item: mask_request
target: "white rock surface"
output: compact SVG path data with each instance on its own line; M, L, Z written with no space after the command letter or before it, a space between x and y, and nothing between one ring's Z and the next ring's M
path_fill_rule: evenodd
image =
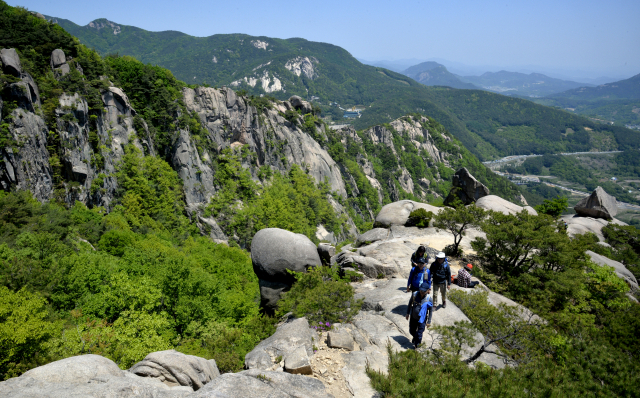
M503 213L509 215L513 215L520 212L525 208L531 215L537 215L537 212L532 208L528 206L524 207L524 208L495 195L487 195L477 200L476 205L486 210L491 210Z

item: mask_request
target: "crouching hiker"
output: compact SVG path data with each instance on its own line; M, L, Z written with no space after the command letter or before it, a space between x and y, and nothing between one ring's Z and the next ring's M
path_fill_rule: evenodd
M459 287L468 288L473 288L480 282L471 281L471 271L473 267L471 264L467 264L464 268L459 271L457 277L457 283Z
M432 315L432 306L431 289L429 284L425 282L420 285L419 291L413 293L410 299L407 312L406 319L410 319L409 328L410 333L413 337L412 342L416 349L421 343L425 327L430 327Z
M428 260L421 256L420 256L414 260L412 256L412 261L413 267L410 272L407 284L406 292L417 292L423 282L428 282L429 286L431 282L431 275L430 271L426 268L426 264ZM421 245L418 251L419 253L422 247L424 255L424 247Z

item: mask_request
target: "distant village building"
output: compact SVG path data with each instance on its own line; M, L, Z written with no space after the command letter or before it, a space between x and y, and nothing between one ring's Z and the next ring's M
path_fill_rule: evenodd
M615 181L613 182L617 181L617 178L616 177L611 177L611 181Z
M354 110L356 111L350 110L345 110L344 114L344 118L360 118L361 116L361 114L359 110Z

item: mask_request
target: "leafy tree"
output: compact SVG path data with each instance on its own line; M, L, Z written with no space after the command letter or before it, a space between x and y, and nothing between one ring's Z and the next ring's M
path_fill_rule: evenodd
M469 228L479 226L485 214L484 209L478 207L474 204L465 207L458 199L453 208L445 207L435 216L434 227L446 230L452 233L454 237L454 243L448 250L452 255L456 255L460 254L459 245L466 232Z
M315 267L304 273L295 273L296 281L290 291L283 293L278 305L277 315L281 316L291 311L298 317L306 316L310 323L318 322L341 323L349 322L359 311L362 304L362 299L358 300L354 299L354 289L348 282L341 280L335 272L329 267Z
M568 199L564 196L560 196L550 200L544 199L544 203L535 207L535 208L538 213L546 214L551 216L557 218L567 209Z
M45 299L24 289L14 292L3 286L0 286L0 375L3 380L17 376L32 367L39 365L46 353L46 343L50 337L56 333L60 326L58 323L49 323Z

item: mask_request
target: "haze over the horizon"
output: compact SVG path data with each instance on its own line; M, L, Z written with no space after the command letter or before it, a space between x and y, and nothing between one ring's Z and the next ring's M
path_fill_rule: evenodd
M521 2L421 1L390 2L381 0L349 2L330 0L322 2L295 2L291 1L255 2L244 0L232 2L211 2L200 0L189 0L178 3L166 0L111 1L107 2L71 0L63 2L48 0L8 0L7 4L70 20L82 26L98 18L106 18L119 24L136 26L151 31L176 30L195 36L207 36L223 33L236 33L283 38L300 37L308 40L331 43L344 48L358 58L374 61L400 59L445 59L458 64L495 69L525 70L561 74L575 78L609 76L617 78L626 78L640 73L640 25L636 22L640 14L640 2L629 0L607 2L587 0Z

